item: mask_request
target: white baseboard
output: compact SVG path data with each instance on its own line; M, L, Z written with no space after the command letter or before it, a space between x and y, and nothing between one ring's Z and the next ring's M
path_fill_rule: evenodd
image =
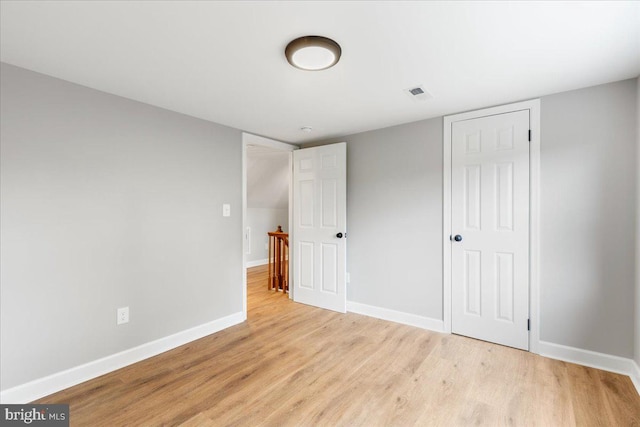
M635 360L592 351L541 341L540 340L538 349L540 355L551 358L599 369L629 376L640 395L640 370Z
M417 327L438 332L444 332L444 323L442 320L430 318L408 313L393 310L350 301L347 301L347 311L350 312L389 321Z
M251 261L247 261L246 264L246 268L249 268L264 265L268 264L269 261L268 258L266 259L257 260Z
M634 360L632 373L629 375L635 387L639 394L640 394L640 366L637 361L636 363Z
M42 378L6 390L0 391L0 403L5 404L24 404L124 367L178 347L185 344L242 322L246 320L242 311L222 318L142 345Z

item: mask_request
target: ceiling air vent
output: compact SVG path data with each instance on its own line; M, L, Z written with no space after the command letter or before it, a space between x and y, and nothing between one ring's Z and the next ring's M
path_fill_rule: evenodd
M424 101L433 97L430 93L426 91L422 85L417 86L413 87L403 90L412 100L417 101Z

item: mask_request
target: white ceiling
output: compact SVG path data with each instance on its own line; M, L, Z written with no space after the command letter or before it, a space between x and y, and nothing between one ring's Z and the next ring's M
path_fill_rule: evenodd
M640 72L640 2L285 2L57 1L1 1L0 6L0 57L2 61L111 93L283 141L298 143L332 137L639 76ZM301 71L290 66L283 55L287 42L302 35L322 35L335 39L343 48L342 60L332 69L318 72ZM402 90L420 84L434 96L429 100L419 103L409 98ZM312 126L314 131L306 134L300 131L301 126Z

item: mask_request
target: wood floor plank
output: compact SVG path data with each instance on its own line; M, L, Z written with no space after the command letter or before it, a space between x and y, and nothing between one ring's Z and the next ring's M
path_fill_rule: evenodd
M289 404L293 399L298 400L293 406L301 406L299 390L303 388L306 390L305 397L310 399L313 395L312 390L321 387L320 380L329 378L326 374L327 370L333 371L335 376L338 371L337 366L344 363L344 357L345 351L358 352L365 351L363 340L356 338L345 339L338 331L323 327L298 345L306 346L309 351L305 356L286 366L288 371L278 373L280 380L272 383L266 396L257 395L244 406L235 404L228 412L224 407L216 408L217 419L223 421L229 418L235 418L239 425L258 425L279 409L285 407L289 410ZM344 326L356 335L363 326L358 322L353 322ZM332 377L332 381L337 382L340 378ZM330 334L322 339L321 335ZM212 410L211 417L216 417ZM322 346L318 343L329 344Z
M611 416L619 426L628 421L629 425L640 426L640 412L637 407L638 403L634 396L635 389L633 385L626 376L601 371L597 372L602 387L600 390L602 398L606 401L611 411Z
M640 397L628 377L546 358L526 352L454 335L447 335L349 313L342 314L294 303L287 294L267 290L267 267L249 268L247 279L248 321L167 352L39 400L38 403L69 403L72 426L346 426L459 426L474 425L507 426L640 426Z

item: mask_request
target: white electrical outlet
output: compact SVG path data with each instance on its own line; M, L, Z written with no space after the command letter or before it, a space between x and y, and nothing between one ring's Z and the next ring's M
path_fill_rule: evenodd
M230 217L231 215L230 208L231 210L230 204L223 204L223 209L222 209L224 218L225 217Z
M121 308L117 308L117 325L119 325L124 324L129 322L129 307L125 307Z

